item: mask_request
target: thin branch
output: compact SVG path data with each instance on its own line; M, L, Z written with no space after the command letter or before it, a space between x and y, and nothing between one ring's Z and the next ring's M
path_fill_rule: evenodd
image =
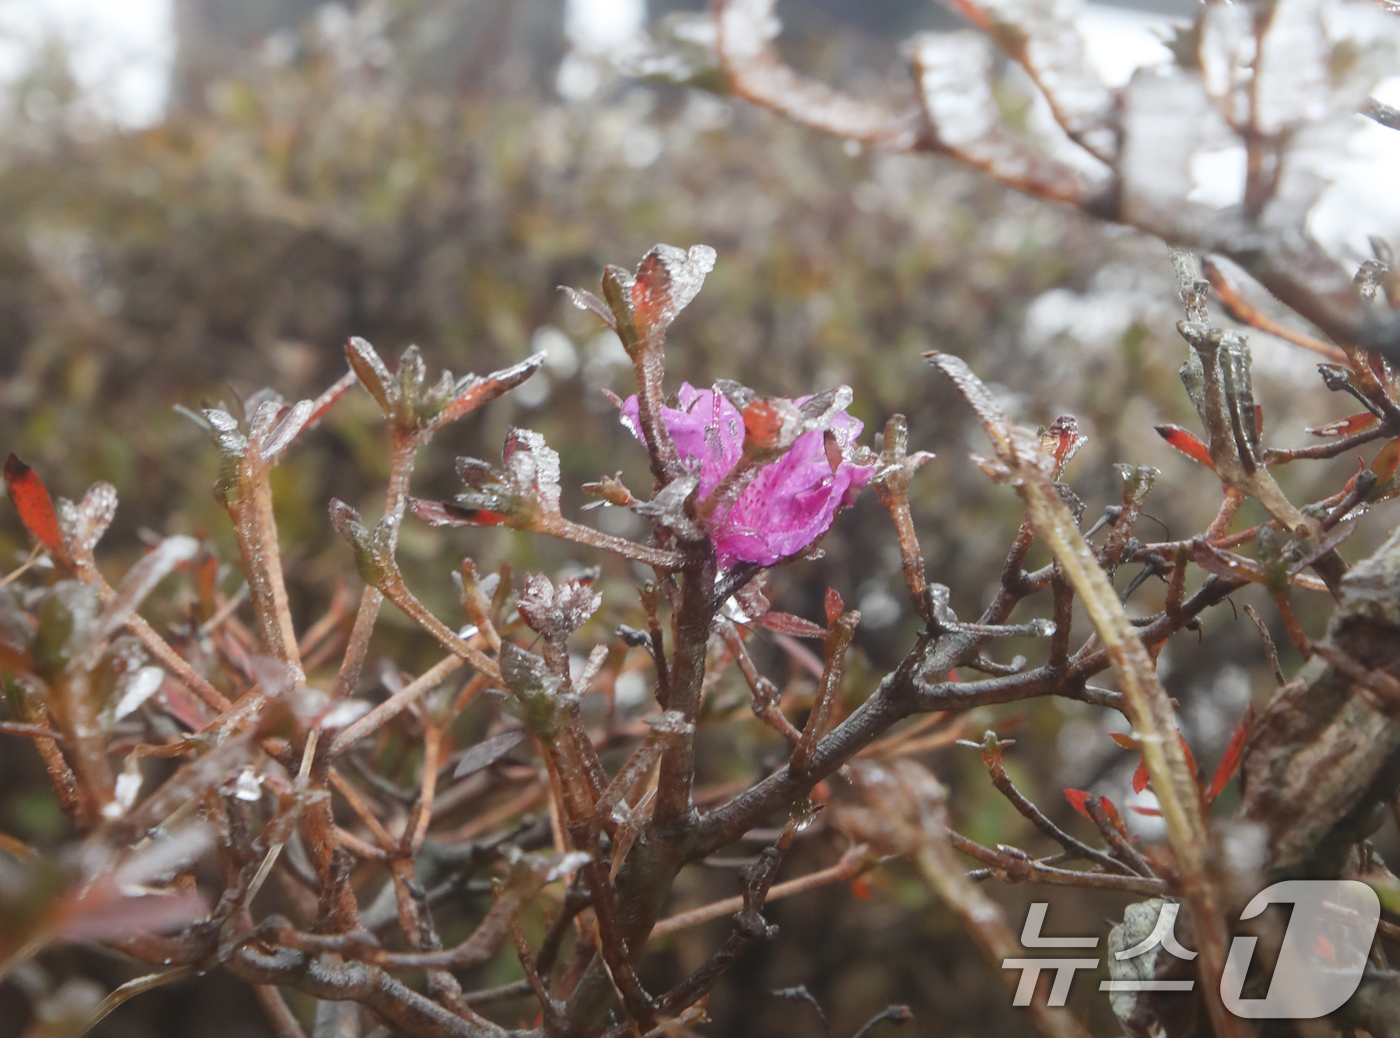
M829 884L853 879L872 866L873 861L868 845L858 844L847 850L838 862L826 868L795 879L772 885L767 894L765 903L808 891ZM651 931L651 937L663 936L731 914L742 909L744 902L743 895L725 899L663 919Z
M1184 757L1171 700L1157 678L1155 664L1144 648L1141 636L1129 620L1111 584L1050 481L1045 458L1030 435L1012 426L990 395L963 362L947 355L935 354L930 358L955 381L978 413L1004 467L1025 502L1036 531L1049 544L1084 603L1121 683L1124 711L1132 723L1160 805L1186 898L1193 912L1210 1017L1221 1038L1239 1033L1219 998L1218 978L1224 966L1226 930L1205 865L1207 833L1195 780Z

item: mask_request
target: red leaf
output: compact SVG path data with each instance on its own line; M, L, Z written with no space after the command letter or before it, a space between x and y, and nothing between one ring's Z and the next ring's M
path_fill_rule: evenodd
M64 546L56 512L49 491L32 469L12 453L8 457L4 469L4 480L9 494L26 529L53 554L63 556Z
M1263 419L1263 410L1262 405L1256 403L1255 406L1256 431L1262 434L1264 426Z
M1313 951L1316 956L1326 961L1335 965L1337 961L1335 948L1332 942L1324 935L1318 933Z
M468 508L449 503L413 498L409 498L409 507L418 517L433 526L495 526L504 524L508 518L503 514L485 509Z
M117 885L101 881L64 898L57 907L56 937L69 941L98 940L171 930L206 916L210 908L196 890L144 896L125 896Z
M199 561L195 572L196 576L196 582L201 603L206 610L206 617L212 616L215 608L215 594L217 590L218 560L216 556L211 553L205 553Z
M1139 744L1137 739L1130 735L1123 733L1110 733L1111 739L1117 744L1123 748L1135 751L1139 749Z
M1092 822L1092 818L1085 805L1092 794L1086 791L1066 788L1063 792L1067 799L1076 811Z
M1268 579L1264 569L1258 561L1216 547L1202 539L1194 539L1189 542L1188 553L1191 560L1209 573L1231 578L1242 577L1255 583L1266 584Z
M1186 762L1189 773L1194 780L1198 774L1198 768L1192 752L1183 735L1178 731L1178 737Z
M1170 424L1155 426L1156 430L1168 444L1188 457L1214 471L1214 464L1205 443L1192 433L1182 427Z
M787 418L785 411L773 400L761 398L749 403L742 412L746 440L759 448L771 448L779 445Z
M178 721L191 731L198 731L208 723L208 715L203 703L173 680L166 679L157 695L157 701Z
M1241 720L1232 734L1206 795L1207 802L1213 801L1222 791L1239 766L1244 745L1254 720L1254 708L1252 702L1247 705Z
M646 254L638 267L630 292L634 321L638 329L645 333L654 326L665 321L673 290L671 273L659 250L653 249Z
M1144 760L1140 760L1138 765L1133 775L1132 782L1133 789L1135 793L1140 793L1147 787L1149 780L1149 774Z
M1308 432L1312 435L1319 437L1337 437L1352 434L1366 429L1376 424L1379 420L1376 415L1367 410L1343 419L1314 428L1309 428Z
M844 611L844 603L840 594L833 588L828 587L825 594L825 610L829 624L834 624Z
M1363 472L1368 471L1364 462L1358 458L1358 472L1349 479L1343 488L1342 495L1349 494L1353 489L1357 480Z
M775 632L801 638L825 638L827 630L808 620L785 612L770 611L753 620L753 623Z
M1080 433L1076 418L1071 415L1063 415L1055 419L1041 434L1041 450L1054 459L1056 473L1061 472L1067 464L1087 441L1087 437Z
M850 881L850 888L853 895L860 900L867 901L871 900L873 895L871 886L868 880L862 876L858 876Z
M1377 454L1371 465L1371 470L1378 476L1378 482L1382 483L1393 477L1400 466L1400 439L1395 439L1386 443Z
M331 386L314 401L312 409L301 429L305 430L311 428L321 420L329 409L357 380L355 372L349 371Z
M1126 827L1116 806L1107 796L1098 798L1098 803L1110 824L1121 833L1126 834Z
M844 458L840 444L834 433L828 429L823 432L823 445L825 456L832 474L835 475L839 470Z
M1132 805L1130 809L1141 816L1148 817L1161 817L1161 812L1159 808L1143 806Z
M434 425L440 425L454 420L498 397L527 380L544 362L544 354L535 354L526 360L483 377L474 377L451 402L446 405L434 420Z

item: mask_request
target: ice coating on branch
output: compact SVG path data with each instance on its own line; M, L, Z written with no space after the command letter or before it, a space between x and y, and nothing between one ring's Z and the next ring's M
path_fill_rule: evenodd
M1111 159L1117 147L1112 122L1114 98L1088 61L1084 41L1078 27L1084 5L1078 0L991 0L981 5L995 25L997 38L1009 41L1019 39L1019 58L1040 88L1067 132L1100 158Z
M1231 122L1241 125L1247 120L1251 101L1251 66L1257 50L1258 40L1254 30L1254 11L1246 6L1213 5L1203 8L1198 52L1204 88Z
M722 6L719 24L720 34L723 38L726 52L732 59L758 59L765 53L771 40L779 34L781 25L772 12L773 5L771 0L735 0Z
M1270 137L1299 124L1318 120L1327 115L1332 91L1329 63L1331 48L1322 24L1322 0L1282 0L1273 6L1268 28L1261 41L1254 83L1255 127Z
M856 440L864 424L844 412L848 394L837 393L816 426L798 436L786 453L762 467L730 507L717 507L706 524L722 567L742 561L767 565L802 551L828 530L838 510L850 504L871 478L876 466L859 460ZM704 501L737 463L743 454L744 425L742 415L728 397L713 390L698 390L685 382L678 393L680 408L662 407L662 417L682 459L698 467L698 500ZM642 437L636 395L621 404L621 421L641 441ZM786 403L799 407L812 397L803 397Z
M1174 226L1203 236L1218 233L1220 217L1212 210L1187 201L1194 188L1192 162L1197 153L1228 150L1240 143L1210 99L1200 78L1180 72L1143 71L1135 76L1124 93L1124 141L1119 168L1123 183L1123 208L1137 226L1156 227Z
M910 49L925 105L940 140L951 147L961 147L977 142L993 131L1001 119L989 79L994 57L991 46L982 34L970 30L945 34L923 33L910 41Z

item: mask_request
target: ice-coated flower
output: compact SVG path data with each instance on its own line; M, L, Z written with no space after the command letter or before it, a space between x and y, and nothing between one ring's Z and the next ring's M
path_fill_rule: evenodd
M716 508L705 523L722 567L742 561L767 565L802 551L828 531L838 510L851 504L858 492L870 481L876 466L861 459L855 442L864 424L840 409L832 409L824 420L797 436L791 446L774 460L762 465L731 506ZM745 425L743 413L723 393L682 383L678 395L679 408L663 407L662 419L682 459L690 464L699 481L697 499L703 503L736 465L744 452ZM644 440L640 424L638 398L634 395L621 404L621 422L640 440ZM828 452L826 432L830 433L840 457ZM798 408L810 397L784 402Z

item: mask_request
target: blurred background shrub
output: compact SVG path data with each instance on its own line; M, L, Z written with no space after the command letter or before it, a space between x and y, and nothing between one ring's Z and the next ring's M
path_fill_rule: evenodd
M766 393L796 395L848 382L870 441L892 411L909 415L912 447L941 454L917 478L912 496L932 579L949 585L961 614L975 614L992 592L1021 511L965 461L977 438L950 386L931 376L919 353L932 347L964 356L1026 425L1073 413L1091 439L1070 473L1092 516L1119 497L1113 461L1158 465L1166 476L1148 511L1169 530L1202 529L1219 499L1212 475L1173 455L1150 429L1158 421L1195 422L1175 372L1185 354L1165 246L1005 190L941 159L863 153L722 97L621 76L555 0L401 0L358 7L177 0L178 51L167 114L134 130L96 117L59 40L35 52L0 104L0 439L69 496L104 478L123 495L108 552L138 554L143 529L233 538L210 492L215 457L204 436L172 408L239 398L268 384L290 398L313 395L344 371L343 341L359 334L390 355L416 341L432 365L482 373L545 349L547 371L460 428L420 466L419 493L450 494L452 452L493 458L507 423L537 429L562 453L566 511L582 503L577 484L621 469L640 480L645 462L601 390L630 392L630 369L616 338L567 304L556 285L590 285L605 262L630 266L654 242L714 245L720 262L670 340L672 380L738 379ZM891 1000L913 1005L919 1034L1017 1033L1022 1024L958 927L895 869L867 903L842 889L780 903L772 915L788 936L726 979L711 1004L718 1035L821 1034L807 1008L764 992L805 982L844 1034ZM277 473L283 544L303 617L319 614L347 560L325 517L331 495L370 507L385 473L371 403L352 395ZM827 537L823 562L774 578L781 608L816 616L819 590L831 584L865 614L856 642L875 670L894 661L917 626L903 599L898 551L881 508L866 499ZM968 728L1025 729L1017 779L1063 821L1062 786L1122 793L1136 759L1109 743L1096 712L1057 700L979 712ZM899 37L936 19L923 5L890 1L873 6L789 3L786 45L803 66L868 93L883 90ZM1203 647L1163 666L1197 752L1212 764L1251 691L1270 688L1257 638L1226 614L1207 618ZM257 1011L217 979L136 1000L101 1025L102 1035L265 1034ZM1309 355L1256 335L1256 383L1275 442L1300 443L1303 425L1343 416L1348 406L1317 391ZM1034 841L1026 826L989 787L975 753L952 750L937 761L963 830L979 840ZM62 826L35 762L11 742L0 756L0 810L11 829L41 844ZM452 539L409 523L400 558L439 613L451 611ZM504 531L474 533L478 563L554 571L570 553ZM719 930L674 938L676 975L695 968ZM0 513L0 559L22 559L28 542L10 510ZM24 1000L0 989L0 1036L24 1030ZM1115 911L1073 891L1059 901L1089 920ZM620 581L605 607L636 623L634 597ZM994 889L1018 920L1030 895L1019 888ZM725 896L733 879L723 874L694 895ZM85 964L119 984L123 965ZM680 13L658 2L653 20Z

